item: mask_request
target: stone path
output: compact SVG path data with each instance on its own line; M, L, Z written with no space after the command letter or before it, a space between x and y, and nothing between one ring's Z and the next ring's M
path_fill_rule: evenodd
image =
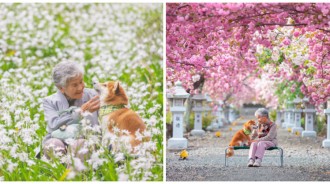
M229 159L228 167L224 167L224 152L232 137L237 130L241 129L242 125L248 118L238 120L236 126L226 126L220 129L221 134L220 138L215 137L213 132L207 132L204 137L198 137L188 136L188 148L189 156L187 160L179 160L178 151L171 151L167 150L166 155L166 180L169 181L330 181L330 149L326 148L321 148L322 142L326 137L308 138L304 138L292 134L280 127L278 129L278 136L279 146L283 148L284 152L284 166L279 168L280 162L277 150L267 151L262 163L262 167L258 168L252 167L247 167L248 154L248 150L235 150L235 155ZM228 129L232 127L232 132Z

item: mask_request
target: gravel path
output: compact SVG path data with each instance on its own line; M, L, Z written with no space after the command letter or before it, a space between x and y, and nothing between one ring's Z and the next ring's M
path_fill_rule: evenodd
M304 138L292 134L288 132L283 128L278 128L278 136L279 146L283 148L284 152L284 163L283 167L279 167L280 163L277 150L267 151L262 163L262 167L258 168L252 167L247 167L248 155L248 150L235 150L235 155L229 159L228 167L224 167L224 152L231 139L235 132L241 128L243 123L248 119L237 120L237 126L226 126L220 129L221 134L220 138L215 137L213 132L207 132L204 137L198 137L188 136L188 148L189 156L187 160L179 160L179 151L171 151L167 150L166 155L166 180L169 181L330 181L330 149L326 148L321 148L322 142L326 137L308 138ZM232 127L232 132L228 129Z

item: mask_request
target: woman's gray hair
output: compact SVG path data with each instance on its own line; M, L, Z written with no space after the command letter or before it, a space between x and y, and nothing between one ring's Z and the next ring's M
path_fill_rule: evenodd
M265 108L261 108L257 109L257 111L255 113L256 118L258 116L266 117L265 116L268 118L269 118L269 113L267 109Z
M58 63L53 69L52 73L53 81L58 88L65 87L66 87L68 81L71 79L84 74L83 68L78 64L74 62L63 61L63 62Z

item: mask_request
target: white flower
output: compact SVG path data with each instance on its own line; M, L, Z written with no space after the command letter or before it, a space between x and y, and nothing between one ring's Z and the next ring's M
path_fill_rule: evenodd
M35 165L35 162L32 160L27 160L26 162L28 165L29 166Z
M8 164L7 169L11 174L13 171L18 165L17 163L13 163L10 161L8 161Z
M67 155L64 155L60 158L61 162L62 163L71 164L72 160L71 161L72 156L69 154L65 154Z
M125 159L125 157L123 153L119 153L115 155L115 160L114 160L116 163L120 161Z
M136 138L134 139L141 141L142 141L143 137L143 135L139 132L141 131L136 131L135 134Z
M70 171L66 177L66 179L70 179L68 180L75 178L76 174L76 172L72 171Z
M86 146L82 147L78 152L80 154L85 154L89 152L89 151L86 147Z
M15 144L11 147L10 154L12 158L17 158L18 157L17 150L18 146L19 145Z
M121 173L120 173L118 177L118 181L128 181L129 180L129 176L127 174Z
M79 158L75 157L73 158L74 164L73 162L75 170L79 171L83 171L87 169L85 165L83 164Z
M149 109L148 112L149 114L153 114L158 108L157 107L153 107Z
M95 151L97 152L92 153L91 157L88 161L87 159L87 164L88 162L91 166L92 164L93 169L97 169L99 166L103 165L104 161L105 163L106 161L107 160L100 158L99 157L101 153L100 151Z
M122 130L123 135L130 135L130 132L127 130Z

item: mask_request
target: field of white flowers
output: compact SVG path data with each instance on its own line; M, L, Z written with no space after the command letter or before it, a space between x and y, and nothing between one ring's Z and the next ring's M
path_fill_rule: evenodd
M163 76L162 59L163 28L162 21L162 4L47 4L0 4L0 154L0 181L64 181L115 181L119 180L132 181L142 180L163 181ZM148 142L142 143L138 157L131 157L126 153L110 154L108 150L99 146L86 162L82 163L67 155L60 155L55 159L48 160L44 155L39 159L34 156L41 148L41 142L46 133L46 124L41 103L43 98L57 91L52 82L51 75L52 68L59 62L65 60L74 61L83 65L85 69L84 81L87 87L91 88L92 79L96 78L101 82L111 80L119 80L125 89L130 101L130 107L137 112L147 124L147 134L153 138ZM91 133L87 135L88 145L99 145L98 127L92 129L86 126L83 131ZM61 162L71 162L75 167L68 169Z

